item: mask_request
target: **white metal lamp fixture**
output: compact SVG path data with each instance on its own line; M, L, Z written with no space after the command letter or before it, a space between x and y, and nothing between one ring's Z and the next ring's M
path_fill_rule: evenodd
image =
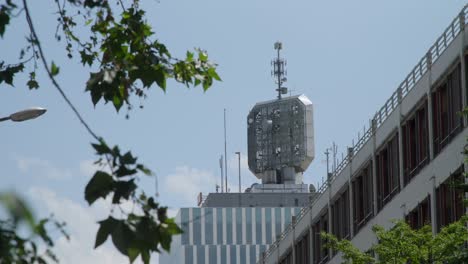
M0 122L10 120L16 122L20 122L36 118L40 116L46 112L47 111L45 108L37 107L33 107L31 108L16 112L7 117L0 117Z

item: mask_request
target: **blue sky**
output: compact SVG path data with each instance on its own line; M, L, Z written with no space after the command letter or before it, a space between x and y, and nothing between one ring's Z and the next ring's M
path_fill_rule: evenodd
M231 189L237 190L237 162L234 152L239 150L244 156L247 149L246 116L255 102L273 99L275 95L270 63L275 55L273 42L283 41L283 57L287 59L288 81L286 85L294 94L305 93L314 104L316 159L305 173L304 182L317 184L325 175L324 150L335 141L341 154L362 129L462 8L465 1L404 0L384 1L367 0L357 1L278 1L274 0L238 1L148 0L141 3L159 40L166 44L174 55L183 56L186 50L199 47L207 50L211 59L219 64L218 71L224 82L217 83L205 93L201 88L188 89L171 81L166 93L154 86L148 94L149 98L143 102L144 108L131 111L129 120L125 119L125 109L117 115L111 105L99 104L94 108L84 88L89 72L76 60L71 61L66 58L64 43L56 43L53 37L56 25L54 1L30 1L32 15L49 61L53 61L60 66L59 82L93 129L110 143L129 149L158 175L160 202L171 207L171 214L179 207L195 206L197 192L212 193L219 177L218 158L223 152L223 108L227 109L229 177ZM37 76L42 88L30 92L25 85L27 74L15 80L15 87L0 84L0 117L30 106L43 106L49 111L38 119L22 123L0 122L0 164L2 168L0 190L14 190L24 195L34 207L37 215L47 215L53 211L69 223L73 240L67 244L60 239L59 255L71 257L65 263L85 263L87 257L95 257L93 263L123 262L122 258L108 245L96 251L92 250L97 221L106 215L108 208L103 202L89 209L83 198L84 187L92 173L95 156L89 144L92 140L41 70ZM15 62L26 33L24 14L13 21L0 43L2 61ZM243 185L248 186L257 180L246 168L245 156L242 165ZM140 183L148 193L155 193L155 179L143 179Z

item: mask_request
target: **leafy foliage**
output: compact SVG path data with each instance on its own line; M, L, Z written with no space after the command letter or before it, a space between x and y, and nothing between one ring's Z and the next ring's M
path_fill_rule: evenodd
M104 199L109 196L112 196L112 203L118 205L123 202L129 202L137 207L139 211L126 212L125 210L121 210L125 217L119 219L110 214L108 218L99 222L99 228L96 236L95 247L96 248L103 244L110 236L115 247L132 262L140 255L144 263L149 263L151 252L160 252L160 248L169 251L173 235L180 234L182 231L175 223L173 219L167 217L167 207L163 207L156 203L152 197L147 197L142 191L138 196L135 181L137 181L139 172L150 177L153 173L143 165L137 162L138 159L129 152L122 154L118 146L110 147L102 140L100 142L92 145L98 155L101 157L96 163L101 165L110 164L110 173L101 170L97 171L87 185L85 191L85 198L91 206L98 199Z
M13 80L16 73L23 71L24 67L25 66L21 63L17 65L5 65L3 64L5 63L0 61L0 84L3 82L13 86Z
M1 4L0 5L0 37L3 37L4 34L7 26L10 22L11 14L12 16L12 11L18 7L10 0L6 0L5 3Z
M209 60L206 52L201 49L186 52L185 58L175 58L169 50L156 36L146 18L146 13L139 5L139 0L100 1L96 0L55 0L58 25L54 39L64 44L64 48L69 59L78 59L85 68L89 69L89 78L83 85L83 89L88 92L94 105L102 101L106 103L111 102L117 112L125 105L128 110L132 109L131 96L142 99L147 98L146 92L154 86L166 91L168 78L187 86L201 86L205 92L216 81L222 81L216 71L216 64ZM152 175L151 171L138 162L131 152L121 153L118 146L110 148L105 142L92 131L60 87L55 77L67 69L46 59L27 6L27 0L14 2L10 0L0 0L0 37L4 38L6 30L19 15L24 12L30 32L26 32L26 46L19 51L19 62L11 65L0 60L0 83L4 82L12 86L16 76L27 67L30 76L26 84L30 89L37 89L41 86L36 78L37 62L40 60L50 79L61 95L93 138L99 141L92 145L100 159L96 162L108 168L96 172L85 188L84 196L87 202L91 205L99 199L110 197L113 207L107 219L100 221L94 247L98 247L110 237L115 247L132 262L140 256L144 263L149 263L151 253L163 250L169 251L172 236L182 232L173 219L167 218L167 208L159 205L156 201L139 190L138 185L139 175ZM127 212L121 209L121 205L129 202L133 204L135 211ZM115 217L113 211L117 208L122 210L122 218ZM46 234L40 229L38 234ZM17 236L14 229L12 235Z
M405 221L395 221L392 229L386 230L380 226L374 226L373 229L379 243L372 246L369 251L374 252L379 258L373 257L369 252L363 252L358 249L348 240L339 240L331 234L322 233L322 238L327 240L326 247L342 252L343 263L363 264L374 263L378 264L393 263L399 264L414 263L432 263L436 264L449 263L467 263L468 259L468 252L464 246L468 239L468 229L466 225L468 217L464 216L460 220L445 227L438 234L433 235L431 227L427 225L417 230L413 230Z
M42 264L46 263L50 260L57 263L58 260L53 251L54 243L51 237L50 231L51 225L64 235L68 240L68 235L64 229L65 223L61 223L55 220L51 217L42 219L37 224L30 210L27 206L25 202L16 195L12 193L0 193L0 203L7 211L10 217L5 220L0 220L0 263L37 263ZM17 231L23 224L30 232L29 236L20 236ZM39 245L46 248L43 250L39 250Z

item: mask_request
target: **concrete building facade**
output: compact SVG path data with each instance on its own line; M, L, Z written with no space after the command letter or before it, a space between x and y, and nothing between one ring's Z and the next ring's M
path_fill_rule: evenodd
M392 227L391 219L406 219L412 227L419 227L426 223L430 223L434 232L438 232L441 227L458 219L465 211L462 200L464 193L449 187L454 180L462 179L465 168L463 153L468 135L467 120L458 113L467 105L467 96L468 30L466 24L468 17L468 6L464 7L445 31L417 64L373 118L367 131L348 150L348 154L330 175L327 182L318 189L318 197L296 216L276 241L263 254L257 263L341 263L340 254L334 255L332 251L322 247L323 243L318 234L323 231L332 233L339 238L351 239L352 243L362 250L367 250L377 241L370 227L380 225L388 228Z

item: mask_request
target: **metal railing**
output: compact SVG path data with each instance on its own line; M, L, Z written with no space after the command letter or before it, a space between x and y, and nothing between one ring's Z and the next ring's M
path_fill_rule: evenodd
M431 66L441 55L466 26L468 19L468 3L458 15L429 49L425 56L421 59L393 93L389 99L385 103L376 113L368 129L364 129L362 136L358 134L358 138L355 145L353 139L352 147L349 148L348 155L344 156L331 174L331 177L319 187L317 191L319 194L312 202L311 206L302 209L297 216L298 222L289 224L278 238L268 249L265 253L265 257L269 257L278 248L279 244L291 231L297 224L310 210L328 188L329 184L338 176L350 161L362 148L371 138L375 132L384 122L392 112L401 102L404 97L410 92Z

